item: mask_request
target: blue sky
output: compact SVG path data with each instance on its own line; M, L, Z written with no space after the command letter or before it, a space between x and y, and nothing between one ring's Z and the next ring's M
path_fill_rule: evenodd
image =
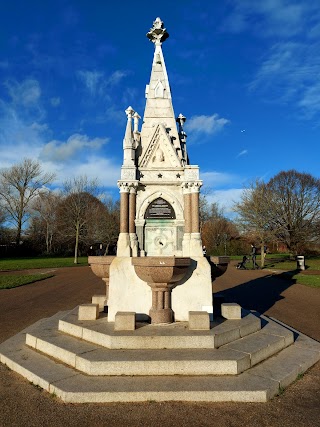
M163 47L176 116L181 113L187 117L186 127L188 151L191 163L200 165L201 175L211 200L216 200L228 210L233 200L237 200L244 186L257 178L267 180L282 170L296 169L319 177L320 97L320 12L319 0L222 0L218 1L184 0L154 2L146 1L58 0L54 2L30 0L26 1L11 0L0 2L0 168L9 167L26 157L39 160L44 170L56 172L57 176L54 186L58 187L68 178L85 174L91 178L97 177L107 193L118 195L116 182L119 178L122 159L122 143L126 121L125 109L130 105L142 116L145 104L145 85L149 82L154 45L145 37L157 15L162 19L170 35Z

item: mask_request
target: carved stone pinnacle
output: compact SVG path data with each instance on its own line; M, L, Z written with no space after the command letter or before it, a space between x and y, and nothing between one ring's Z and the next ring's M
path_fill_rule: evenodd
M156 44L160 44L166 40L169 36L169 35L165 28L164 29L164 24L158 16L154 22L153 21L153 26L147 34L147 36L152 43Z

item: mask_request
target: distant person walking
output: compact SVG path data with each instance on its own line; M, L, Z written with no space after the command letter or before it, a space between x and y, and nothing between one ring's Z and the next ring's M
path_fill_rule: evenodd
M256 264L257 249L254 244L251 244L251 257L253 265L253 269L259 269L259 267L257 263Z

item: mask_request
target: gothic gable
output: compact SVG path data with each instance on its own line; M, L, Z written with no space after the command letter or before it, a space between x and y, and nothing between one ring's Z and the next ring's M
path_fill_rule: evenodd
M154 132L151 138L148 146L143 156L139 162L139 167L152 167L156 168L163 167L181 167L181 162L171 141L171 139L166 130L163 124L158 124L155 128Z

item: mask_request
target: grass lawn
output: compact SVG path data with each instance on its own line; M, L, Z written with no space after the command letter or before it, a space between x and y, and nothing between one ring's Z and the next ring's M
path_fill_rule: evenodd
M78 264L74 264L74 257L61 258L55 257L51 258L47 257L35 257L33 258L6 258L0 259L0 271L15 270L19 270L37 268L50 268L67 267L83 265L88 265L87 260L88 262L88 257L78 257Z
M293 259L292 260L288 254L268 254L265 259L265 263L264 268L269 269L276 270L280 270L287 271L287 277L296 281L297 283L312 287L320 288L320 257L313 257L305 258L306 270L319 270L319 274L305 275L307 274L300 273L296 270L297 266L297 262ZM232 256L231 259L242 259L242 257L236 256ZM257 256L257 262L260 266L260 256ZM251 259L248 265L250 269L250 267Z
M1 275L0 278L0 289L8 289L17 287L36 282L37 281L43 280L50 277L53 277L53 274L35 274L31 275Z
M296 280L296 284L297 283L305 285L312 287L320 288L320 275L310 275L296 274L292 276L292 279Z

